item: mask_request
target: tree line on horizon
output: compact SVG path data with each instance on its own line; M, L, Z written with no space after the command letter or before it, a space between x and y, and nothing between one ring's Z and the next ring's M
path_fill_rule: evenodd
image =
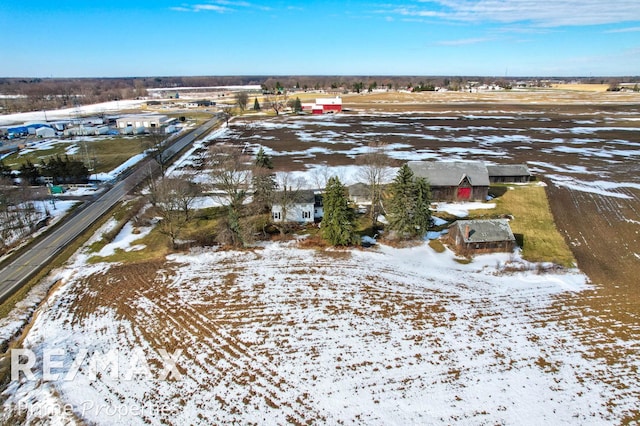
M109 101L148 97L148 88L169 88L244 85L257 85L270 90L279 86L288 90L324 90L340 92L350 91L358 92L381 88L392 90L411 88L415 90L432 90L436 87L445 87L455 91L464 87L470 82L481 84L495 84L507 86L514 81L525 81L537 86L548 80L568 80L589 83L609 84L613 87L622 82L631 83L640 83L640 77L596 77L554 78L477 76L300 76L171 76L95 78L0 78L0 112L9 113L64 108L71 108L76 106Z

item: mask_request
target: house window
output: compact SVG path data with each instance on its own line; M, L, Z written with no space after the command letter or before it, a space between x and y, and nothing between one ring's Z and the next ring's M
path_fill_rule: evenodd
M302 216L303 214L303 219L310 219L311 217L311 212L307 211L303 211L302 214L303 212Z
M273 212L273 219L276 220L280 220L281 218L281 212Z

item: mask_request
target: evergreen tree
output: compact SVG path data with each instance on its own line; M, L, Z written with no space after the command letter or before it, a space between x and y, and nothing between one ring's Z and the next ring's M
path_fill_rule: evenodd
M302 105L300 100L297 96L294 103L293 109L295 113L298 113L302 111Z
M19 172L20 178L24 181L28 182L31 185L36 185L39 177L41 176L38 167L28 160L20 166Z
M346 194L346 188L337 177L332 177L328 181L323 198L324 216L321 223L321 236L334 246L346 246L355 244L358 240L355 230L355 215L352 208L348 207L348 198Z
M53 183L86 183L90 173L82 161L71 159L66 155L62 159L58 154L54 157L50 157L47 161L43 160L41 162L41 175L53 178Z
M389 224L389 230L396 232L400 238L405 238L418 237L425 234L430 223L431 214L429 208L431 200L430 188L428 182L423 178L416 178L410 168L405 164L401 168L390 186L390 194L388 203L387 216Z
M0 177L3 178L11 178L12 176L12 171L10 167L5 164L1 159L0 162Z
M429 184L425 178L415 178L414 183L415 202L413 216L413 223L415 232L413 236L422 236L426 233L431 221L431 212L429 208L431 203L431 193Z
M265 153L263 148L261 146L259 150L256 154L255 166L268 169L273 169L273 165L270 157Z
M253 109L257 111L261 110L260 104L259 103L257 97L256 97L254 101L254 104Z
M271 203L273 196L273 192L276 186L275 177L272 171L273 167L271 159L264 151L262 146L256 154L255 167L253 171L252 183L254 192L253 197L253 202L258 213L266 213L270 211L271 207Z
M414 175L410 168L405 164L400 169L390 186L390 197L386 216L389 223L389 229L396 232L403 237L413 234L413 224L412 219L413 215L414 195L414 189L413 185Z

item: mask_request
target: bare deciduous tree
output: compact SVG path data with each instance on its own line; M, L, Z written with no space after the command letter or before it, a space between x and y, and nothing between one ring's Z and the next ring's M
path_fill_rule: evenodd
M326 186L329 180L333 175L331 171L327 165L323 164L314 168L311 172L311 176L312 182L316 189L323 190Z
M214 196L228 207L228 215L219 232L220 243L236 246L243 246L248 243L251 233L243 224L242 219L245 215L245 202L250 194L252 158L244 153L240 146L220 145L215 145L210 148L210 162L214 184Z
M156 160L160 167L160 177L164 179L164 177L169 159L166 153L168 146L166 142L166 137L161 128L156 128L151 130L150 134L144 139L143 146L145 152Z
M369 145L369 150L366 154L360 155L357 159L357 163L361 166L358 173L358 177L366 183L368 187L371 204L370 213L371 222L374 228L377 224L378 217L382 210L381 202L382 196L382 187L390 178L392 174L392 170L389 164L390 160L385 151L385 144L373 143Z
M200 192L198 186L184 178L168 178L161 180L151 187L151 196L155 202L155 206L162 219L159 224L160 231L171 239L172 247L175 248L182 230L189 220L192 206Z
M236 104L238 107L241 113L243 113L246 109L248 102L248 96L247 92L244 91L240 91L236 93Z
M202 193L202 188L197 184L193 182L193 176L189 175L184 175L178 179L172 179L172 188L178 204L187 221L191 218L191 212L194 204L197 199Z
M265 99L268 104L269 108L273 109L277 116L278 114L284 110L287 105L287 101L288 97L287 89L278 82L272 83L268 80L263 86L265 90Z

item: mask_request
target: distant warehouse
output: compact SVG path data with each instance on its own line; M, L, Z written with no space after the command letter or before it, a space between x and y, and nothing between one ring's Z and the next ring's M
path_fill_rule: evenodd
M165 115L153 114L155 115L127 115L116 119L116 126L120 129L124 129L128 127L149 129L150 128L159 128L171 123L175 119L170 119Z

